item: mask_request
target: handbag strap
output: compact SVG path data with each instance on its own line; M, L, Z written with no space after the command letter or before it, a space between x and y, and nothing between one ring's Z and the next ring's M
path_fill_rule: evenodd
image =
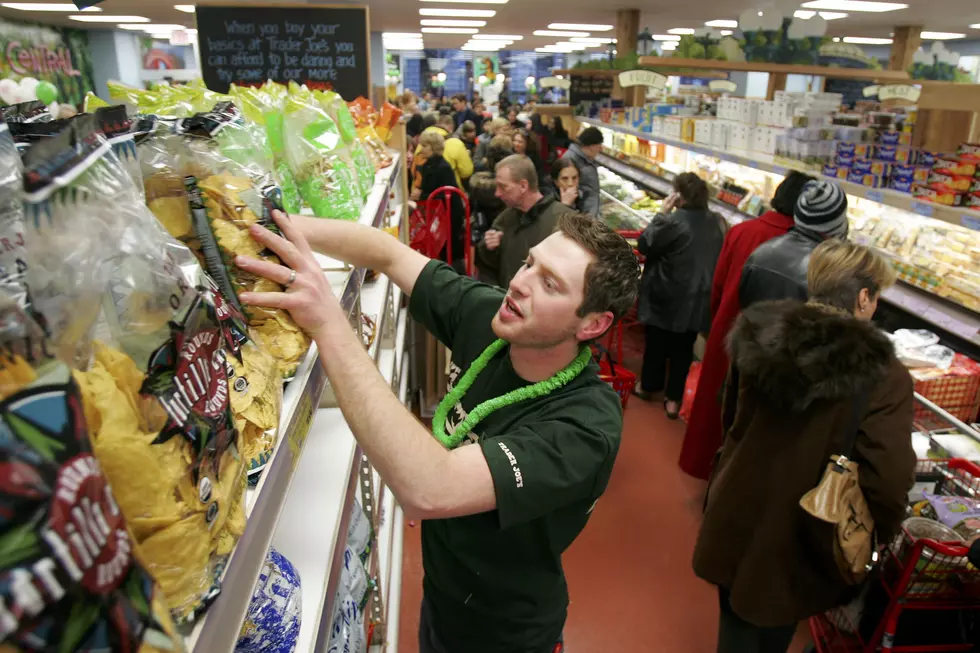
M872 384L869 383L862 387L851 403L851 410L847 428L845 432L845 436L840 449L840 454L849 459L851 458L858 434L860 430L860 423L869 402L872 389Z

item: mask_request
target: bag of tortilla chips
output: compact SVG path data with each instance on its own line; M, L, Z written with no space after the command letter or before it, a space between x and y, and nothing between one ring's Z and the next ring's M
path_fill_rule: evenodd
M20 157L5 123L0 122L0 293L13 300L23 308L27 308L29 300L26 282L26 266L23 230L23 206L21 200L21 193L23 170Z
M41 329L9 298L0 294L0 457L0 614L0 650L11 653L127 650L136 653L183 652L183 648L156 582L141 562L141 554L118 504L115 488L110 487L90 444L89 407L66 365L51 355Z
M217 595L224 564L245 527L243 443L231 410L227 367L239 356L245 327L232 328L236 315L212 290L193 253L166 234L148 211L93 116L81 116L59 135L32 147L25 157L25 213L29 282L35 287L34 310L45 320L56 356L71 365L81 394L92 447L139 548L145 566L158 582L177 621L189 620Z

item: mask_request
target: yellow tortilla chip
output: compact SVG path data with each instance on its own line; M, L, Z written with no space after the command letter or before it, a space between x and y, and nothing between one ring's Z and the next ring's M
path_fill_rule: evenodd
M177 615L186 616L199 602L201 596L208 592L213 582L213 576L210 565L211 549L211 536L204 513L198 513L176 523L140 543L140 547L148 570L160 584L169 606Z
M181 240L191 237L194 233L187 197L160 197L148 201L147 205L151 211L164 228L174 237Z
M19 355L3 355L0 359L0 399L7 397L36 380L37 374L32 365Z

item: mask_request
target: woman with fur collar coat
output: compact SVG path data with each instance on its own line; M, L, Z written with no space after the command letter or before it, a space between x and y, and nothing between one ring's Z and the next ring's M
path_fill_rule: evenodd
M879 542L887 542L897 531L905 514L907 494L914 481L915 456L911 446L914 382L895 356L891 342L870 323L880 292L895 281L891 266L868 248L836 240L823 243L814 251L808 269L809 303L789 301L757 303L742 313L729 337L730 368L722 414L726 438L708 489L706 509L694 556L696 575L719 587L721 612L718 652L783 653L790 644L798 622L847 602L854 591L839 576L830 541L819 541L808 527L812 518L799 505L800 498L819 483L831 455L837 454L856 400L862 416L852 457L859 465L859 482L873 517Z

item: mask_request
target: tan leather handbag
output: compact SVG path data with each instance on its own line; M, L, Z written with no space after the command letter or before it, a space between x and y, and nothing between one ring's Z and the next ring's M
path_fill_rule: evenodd
M851 418L841 450L845 452L831 457L820 483L801 498L800 505L804 510L817 519L833 525L833 549L837 566L844 581L852 585L860 584L867 576L873 565L876 547L874 531L874 522L859 483L859 464L848 458L852 453L859 430L861 416L867 404L867 393L863 393L853 404Z

